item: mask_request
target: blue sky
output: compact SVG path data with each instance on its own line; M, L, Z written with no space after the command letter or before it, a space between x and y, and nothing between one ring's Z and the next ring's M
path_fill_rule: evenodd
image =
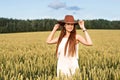
M0 0L0 17L21 19L42 19L46 18L59 19L63 19L65 15L69 14L74 16L75 19L88 19L86 20L95 19L99 19L116 20L120 20L120 0Z

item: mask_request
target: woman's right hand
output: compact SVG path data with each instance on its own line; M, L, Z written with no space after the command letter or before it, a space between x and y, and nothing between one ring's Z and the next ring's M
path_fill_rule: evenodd
M57 31L57 30L60 26L60 24L55 24L53 30Z

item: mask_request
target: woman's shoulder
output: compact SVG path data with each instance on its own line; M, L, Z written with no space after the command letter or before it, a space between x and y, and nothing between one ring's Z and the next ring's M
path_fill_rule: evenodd
M76 34L76 43L79 43L79 39L80 35L78 34Z
M76 39L78 40L81 36L82 35L76 34Z

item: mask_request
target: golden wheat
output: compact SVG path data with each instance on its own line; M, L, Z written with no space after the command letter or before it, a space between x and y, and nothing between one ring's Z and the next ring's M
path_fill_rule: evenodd
M55 55L55 49L56 45L49 45L45 42L50 32L30 32L26 33L20 33L4 34L0 34L0 80L59 80L64 79L62 80L66 80L69 78L57 78L56 75L56 71L57 59ZM76 80L120 80L120 30L88 30L93 42L93 46L91 47L85 46L81 44L79 44L79 63L80 71L77 71L75 75L74 74L72 78L69 79ZM83 35L83 32L79 30L78 29L77 33ZM59 33L59 30L56 35L55 35L56 37Z

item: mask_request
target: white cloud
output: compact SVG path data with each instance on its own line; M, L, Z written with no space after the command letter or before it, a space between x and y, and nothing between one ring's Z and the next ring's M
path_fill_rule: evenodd
M67 6L66 3L62 2L55 0L57 1L54 1L47 6L53 9L57 10L61 8L66 9L64 10L74 11L78 11L82 9L83 8L79 8L79 6Z
M66 6L67 5L63 2L60 2L56 0L56 1L53 2L48 5L48 7L55 9L65 8Z

